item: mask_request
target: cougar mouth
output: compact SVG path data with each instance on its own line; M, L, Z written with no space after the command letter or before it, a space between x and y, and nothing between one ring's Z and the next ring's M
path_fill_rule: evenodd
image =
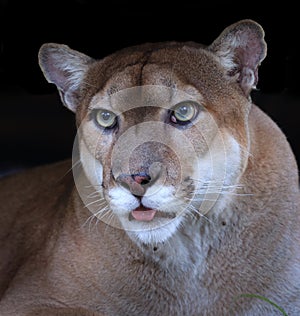
M130 212L129 217L129 221L136 220L136 221L149 222L153 220L155 218L161 218L172 219L176 217L176 214L174 213L168 213L164 212L154 209L148 208L142 205L140 205L140 206Z

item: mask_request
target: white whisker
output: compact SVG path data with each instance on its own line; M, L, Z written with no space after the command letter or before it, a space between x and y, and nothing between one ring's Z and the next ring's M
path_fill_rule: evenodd
M241 193L218 191L209 191L195 190L194 193L196 195L209 195L214 194L223 195L240 196L252 196L255 194L247 193Z
M97 222L103 218L103 217L107 215L105 212L109 209L108 205L104 205L106 206L103 208L102 208L95 213L94 214L95 217L97 218Z
M81 161L79 158L77 161L72 164L71 169L75 168L77 166L81 163Z
M109 210L108 205L106 205L100 209L95 213L94 213L90 216L88 218L82 226L83 228L88 222L89 224L89 231L91 231L91 227L94 219L96 220L94 227L97 227L98 222L108 214L106 212Z
M204 181L200 179L191 178L191 180L197 183L200 183L200 187L195 189L194 193L198 195L201 194L205 195L206 194L220 194L224 195L241 196L250 196L254 194L250 193L243 193L233 192L235 191L242 190L245 186L240 184L226 185L219 181Z
M98 194L101 194L97 191L95 191L87 195L87 198L92 198L99 197L103 199L103 200L105 199Z
M73 168L75 168L80 162L80 160L78 160L73 164L72 164L71 168L68 169L58 180L58 182L62 180L67 174L73 170Z
M108 218L105 221L107 225L106 226L104 230L104 234L105 234L109 226L113 226L112 224L113 220L116 220L114 213L113 214L112 210L109 209L107 205L107 211L105 215Z
M92 184L90 185L85 185L85 188L93 188L102 187L102 185L100 184Z
M187 209L189 212L189 214L193 215L195 218L195 214L199 216L201 217L199 218L203 218L206 221L214 226L215 225L213 221L208 218L209 217L205 215L198 210L194 205L190 204L187 208Z
M100 202L101 203L103 203L101 204L105 203L105 199L103 198L99 199L98 199L89 203L85 205L85 208L87 208L92 205L96 203L99 203L98 206L101 206Z

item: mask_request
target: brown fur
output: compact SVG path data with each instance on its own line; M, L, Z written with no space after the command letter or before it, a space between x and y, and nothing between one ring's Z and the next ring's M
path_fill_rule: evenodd
M231 182L240 186L213 206L203 218L196 216L189 218L166 242L144 244L133 238L124 230L95 218L87 221L92 215L83 202L74 184L71 160L36 168L5 178L0 182L1 209L0 248L0 316L65 315L114 315L280 315L280 311L270 304L257 298L243 297L244 294L261 295L279 305L291 316L300 314L300 224L298 171L294 156L284 135L274 122L250 101L249 94L258 81L257 69L266 52L262 28L253 21L245 20L228 27L212 45L206 47L193 43L167 43L147 44L122 50L97 62L63 45L47 44L40 51L40 64L48 81L56 84L65 105L75 112L80 134L86 136L83 145L103 167L103 193L109 204L109 189L120 187L116 180L123 163L110 165L115 141L142 122L161 121L166 111L161 108L135 108L119 114L121 122L118 129L112 133L100 133L94 129L87 113L88 107L98 105L101 97L132 87L146 85L176 86L179 90L188 90L202 100L207 116L197 119L195 125L179 131L189 139L200 156L204 155L205 148L213 145L215 131L208 118L213 117L226 147L231 137L243 148L238 167L228 171L233 173ZM146 143L135 149L129 167L139 172L149 171L151 164L159 158L165 162L164 182L175 187L179 185L178 170L187 163L176 156L182 146L169 135L169 147L179 149L176 153L167 146L163 148L152 142ZM202 128L207 144L196 135L197 128ZM68 73L67 65L71 65L78 73ZM89 173L82 176L90 184ZM95 145L94 139L99 139L99 145ZM143 132L135 129L136 136ZM185 190L197 184L190 184Z

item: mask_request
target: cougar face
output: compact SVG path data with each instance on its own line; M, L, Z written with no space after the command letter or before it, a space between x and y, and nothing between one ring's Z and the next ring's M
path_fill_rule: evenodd
M250 107L249 92L256 82L257 63L263 58L265 51L258 26L252 22L244 22L249 24L247 32L254 32L255 38L262 46L253 58L235 51L237 41L246 41L249 36L241 34L235 39L223 35L207 48L191 43L167 43L147 44L123 50L98 61L60 44L45 44L40 50L40 64L47 79L56 84L65 105L77 114L79 158L88 182L84 182L81 175L75 174L77 188L85 204L95 216L109 224L126 230L134 240L147 244L153 244L166 241L179 229L192 221L197 221L211 212L221 212L224 202L237 187L239 178L247 164L248 146L247 117ZM247 63L247 67L237 64L237 62ZM241 58L234 58L235 54L242 54Z
M163 241L173 234L186 217L195 217L204 216L219 199L221 191L235 184L242 163L239 144L229 133L221 132L215 120L206 107L202 95L191 86L186 86L186 90L195 90L194 95L163 86L152 84L150 80L149 84L123 90L105 100L106 89L92 98L87 115L80 127L80 155L86 175L101 197L102 193L109 208L117 217L125 229L145 243ZM103 127L107 123L112 127Z

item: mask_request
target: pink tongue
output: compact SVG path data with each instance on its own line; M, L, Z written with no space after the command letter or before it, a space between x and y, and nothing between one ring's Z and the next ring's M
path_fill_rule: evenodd
M156 210L150 209L148 209L144 207L139 207L137 208L131 212L132 216L138 221L151 221L154 217L156 213Z

